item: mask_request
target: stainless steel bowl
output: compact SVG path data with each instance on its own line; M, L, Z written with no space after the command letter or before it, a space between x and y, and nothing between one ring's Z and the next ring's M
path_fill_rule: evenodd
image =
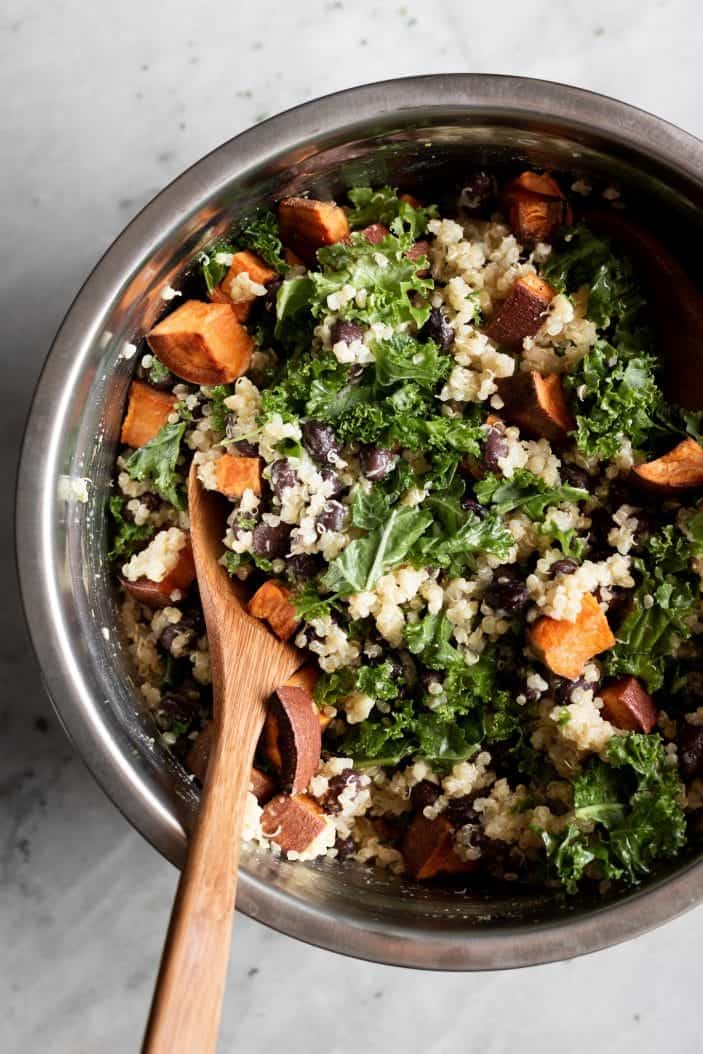
M160 747L142 714L116 617L115 603L105 562L105 505L124 399L132 367L128 345L150 325L162 305L159 292L167 282L175 285L201 248L224 231L237 213L275 197L307 190L330 197L356 182L392 182L451 204L470 166L534 164L617 183L632 204L685 250L700 229L703 198L703 144L664 121L616 101L568 87L526 79L477 75L450 75L406 79L357 88L306 104L256 127L217 149L165 189L126 229L96 267L70 309L51 350L36 393L24 443L17 506L17 529L22 590L33 641L50 695L66 729L100 785L138 830L177 866L181 863L198 798L183 769ZM372 960L417 967L464 970L512 967L571 957L621 941L673 917L703 899L703 865L690 857L656 876L636 893L607 902L564 901L548 891L482 900L468 892L431 890L361 868L288 864L253 849L244 853L238 899L240 910L281 931L326 948ZM88 502L74 500L72 479L89 478Z

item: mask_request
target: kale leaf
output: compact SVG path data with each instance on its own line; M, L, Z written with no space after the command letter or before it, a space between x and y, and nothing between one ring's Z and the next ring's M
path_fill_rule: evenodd
M382 575L402 562L416 541L428 529L432 518L430 513L416 509L395 506L385 523L368 534L349 543L345 549L330 563L321 581L330 592L343 595L371 589Z
M108 555L108 560L127 560L142 547L142 544L151 538L155 530L153 524L149 523L138 525L124 517L126 499L118 495L114 495L109 498L108 505L109 512L114 524L112 532L111 545Z
M407 233L415 240L426 232L429 219L437 217L438 211L436 206L418 207L399 198L398 189L388 186L375 189L368 187L357 187L350 190L348 196L353 206L348 215L350 226L355 230L377 223L386 225L395 233Z
M156 436L132 454L126 463L125 468L130 478L140 482L148 480L160 496L182 511L187 506L181 477L176 469L180 453L181 444L186 428L185 422L164 425Z
M376 381L384 388L401 381L409 380L423 388L433 388L450 373L452 359L448 355L442 352L434 342L421 343L408 334L400 331L388 339L375 341L373 347L375 358Z
M274 211L267 209L259 209L250 217L244 220L234 240L236 249L249 250L257 254L270 267L280 274L286 274L289 269L283 257L283 247L280 237L278 221Z
M476 484L475 489L476 497L481 504L494 507L500 516L517 509L524 511L529 518L538 522L543 521L548 508L567 502L579 502L588 498L588 492L563 483L551 488L544 480L525 469L518 469L511 478L507 479L493 474L487 476Z

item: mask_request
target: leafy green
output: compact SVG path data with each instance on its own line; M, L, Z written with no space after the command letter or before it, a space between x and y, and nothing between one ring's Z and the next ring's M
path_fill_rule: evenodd
M542 268L542 275L561 291L574 292L584 285L588 287L588 317L600 327L604 327L614 320L621 324L630 322L638 313L644 302L634 277L630 262L616 252L610 239L596 234L583 225L579 225L570 232L566 239L566 247L561 251L552 253Z
M325 587L331 592L342 595L371 589L380 577L403 560L417 539L430 525L431 517L429 513L411 508L395 507L384 524L363 537L353 541L330 563L322 581Z
M141 548L143 543L149 540L153 534L155 529L152 523L138 525L124 517L126 499L118 495L114 495L109 498L108 507L110 515L114 523L112 534L111 545L108 555L109 560L124 560L128 559Z
M397 189L388 186L375 189L368 187L358 187L350 190L348 196L353 206L349 213L349 222L352 229L359 229L377 223L386 225L395 233L407 232L414 240L426 232L429 219L434 218L438 215L437 207L433 205L426 207L416 207L406 201L400 200Z
M234 393L231 385L220 384L211 388L209 397L212 403L211 420L216 431L221 432L225 432L226 422L226 418L228 411L223 401Z
M500 516L520 508L534 521L543 521L548 508L567 502L579 502L588 498L588 492L579 488L564 484L551 488L544 480L525 469L518 469L510 479L491 474L476 484L475 489L476 497L481 504L494 507Z
M368 491L359 489L356 493L351 508L351 516L354 526L367 530L373 530L381 526L390 515L390 502L386 493L381 488L375 488Z
M429 316L430 307L427 298L434 284L432 279L418 276L416 262L408 259L406 253L412 245L412 237L389 235L376 245L371 244L359 233L350 235L349 243L336 243L317 250L321 270L310 275L314 290L309 309L315 317L322 317L329 312L328 297L341 292L345 286L351 286L357 293L352 299L339 305L338 312L340 317L368 323L381 322L395 326L412 322L421 327Z
M251 217L244 220L235 238L235 248L249 250L255 253L262 258L267 265L281 274L287 273L288 267L283 258L283 246L280 239L278 221L274 212L268 209L259 209Z
M621 449L623 438L628 438L637 449L647 447L651 440L671 429L668 420L670 413L659 385L659 361L646 350L621 344L616 347L603 340L598 340L572 373L565 378L565 385L576 392L577 404L575 437L578 448L588 455L605 459L615 457Z
M564 883L568 892L574 892L589 865L594 863L602 877L623 879L629 884L636 884L649 873L657 859L673 857L685 845L686 825L682 804L683 789L675 766L666 756L662 739L658 734L647 735L632 732L612 737L606 749L604 760L594 758L574 784L574 811L576 820L596 825L592 832L582 830L577 823L572 824L560 835L542 834L551 866Z
M177 465L180 454L180 447L187 425L183 422L172 424L166 424L153 439L133 453L126 463L125 468L130 478L140 482L148 480L161 496L179 509L185 509L186 505L185 495L181 478L177 471Z
M154 355L152 355L152 363L148 370L148 381L153 385L158 385L168 380L172 377L171 371Z
M450 643L453 633L453 626L443 613L426 615L416 623L406 624L405 637L408 649L412 654L422 659L423 664L430 669L443 670L458 666L469 670L457 648Z
M434 388L438 382L446 378L450 372L452 361L448 355L442 352L434 342L421 343L406 333L400 332L385 340L374 341L375 368L377 382L383 387L387 387L397 382L410 380L421 387Z
M605 663L610 674L629 674L641 678L652 692L660 689L664 683L666 667L673 661L672 656L677 644L691 636L690 619L698 605L699 583L691 568L691 558L701 550L700 543L688 539L677 526L667 525L649 540L647 553L634 563L641 576L641 581L632 596L627 614L615 632L618 643L608 654Z
M297 589L292 599L299 618L306 622L310 622L315 619L326 617L330 615L335 604L335 597L321 595L315 581L308 581L301 587Z
M498 514L492 512L482 518L470 511L462 510L457 492L463 489L460 481L459 486L441 493L432 493L424 500L423 507L433 515L432 529L418 541L411 554L413 562L419 565L431 565L447 569L451 575L459 574L477 552L490 553L505 560L515 541Z

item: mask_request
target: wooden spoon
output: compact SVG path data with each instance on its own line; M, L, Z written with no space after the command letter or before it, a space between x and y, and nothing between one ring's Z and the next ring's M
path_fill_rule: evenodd
M217 495L203 491L193 465L188 479L188 499L192 548L209 642L214 700L215 734L195 832L191 835L187 859L177 890L143 1046L144 1054L208 1054L215 1051L228 964L244 808L256 743L264 722L266 698L300 666L303 656L293 647L276 639L263 624L246 613L238 589L220 564L225 508Z

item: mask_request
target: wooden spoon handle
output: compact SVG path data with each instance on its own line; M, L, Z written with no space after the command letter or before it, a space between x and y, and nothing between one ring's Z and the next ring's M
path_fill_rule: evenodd
M216 1050L221 1006L226 980L231 938L231 918L234 911L242 825L255 745L264 720L263 703L223 707L222 721L209 765L197 824L175 899L143 1046L143 1054L209 1054Z

